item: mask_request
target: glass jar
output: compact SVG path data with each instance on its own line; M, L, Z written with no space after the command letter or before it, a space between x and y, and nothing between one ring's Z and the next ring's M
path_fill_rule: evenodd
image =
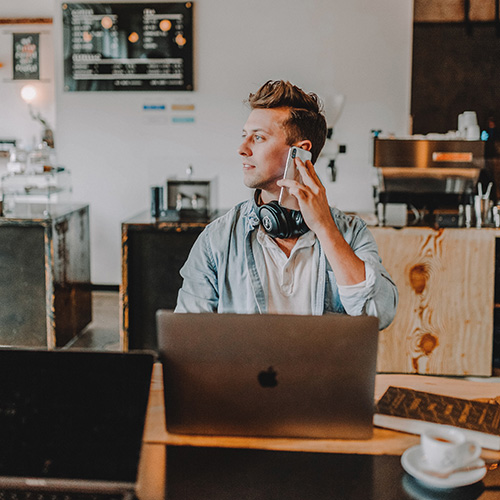
M32 173L43 173L43 172L51 169L55 164L54 158L55 154L54 150L52 148L48 147L46 143L42 143L35 149L29 153L27 160L27 164L26 171L31 174Z
M28 155L27 151L19 147L15 147L10 150L9 160L7 164L7 168L9 172L16 173L22 173L26 170L27 164L27 159Z

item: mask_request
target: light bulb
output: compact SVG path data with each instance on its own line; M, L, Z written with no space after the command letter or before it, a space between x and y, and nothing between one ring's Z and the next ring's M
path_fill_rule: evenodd
M36 88L32 85L25 85L21 90L21 96L24 101L29 104L30 103L36 98L37 92Z

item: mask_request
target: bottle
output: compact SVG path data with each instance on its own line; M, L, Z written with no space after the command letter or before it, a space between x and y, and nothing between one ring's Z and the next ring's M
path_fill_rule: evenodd
M164 209L163 198L163 186L155 186L151 188L151 216L155 218L160 218Z
M496 129L496 124L493 116L489 116L487 122L488 122L486 130L488 137L485 144L485 158L492 158L496 156L496 147L495 145L497 132Z

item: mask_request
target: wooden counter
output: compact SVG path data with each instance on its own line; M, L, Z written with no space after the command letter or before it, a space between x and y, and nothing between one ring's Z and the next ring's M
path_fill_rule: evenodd
M417 373L422 374L491 376L492 372L493 332L494 325L495 245L500 233L498 229L460 229L450 228L437 230L423 227L411 227L400 229L385 227L371 227L384 264L396 283L400 297L398 310L393 323L380 334L377 371L391 373ZM157 349L155 314L158 308L174 309L182 280L179 273L195 240L208 221L185 221L153 220L146 211L122 223L121 339L123 349Z
M383 263L393 278L399 290L399 306L393 323L380 334L377 371L385 372L454 375L472 375L489 376L492 372L492 364L495 270L495 252L496 238L500 236L500 230L487 228L477 229L439 229L412 227L399 229L384 227L369 228L376 240Z

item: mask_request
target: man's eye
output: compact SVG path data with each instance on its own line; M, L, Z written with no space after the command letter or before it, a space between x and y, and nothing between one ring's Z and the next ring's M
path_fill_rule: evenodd
M255 135L254 137L256 141L260 141L263 140L263 137L259 135Z

